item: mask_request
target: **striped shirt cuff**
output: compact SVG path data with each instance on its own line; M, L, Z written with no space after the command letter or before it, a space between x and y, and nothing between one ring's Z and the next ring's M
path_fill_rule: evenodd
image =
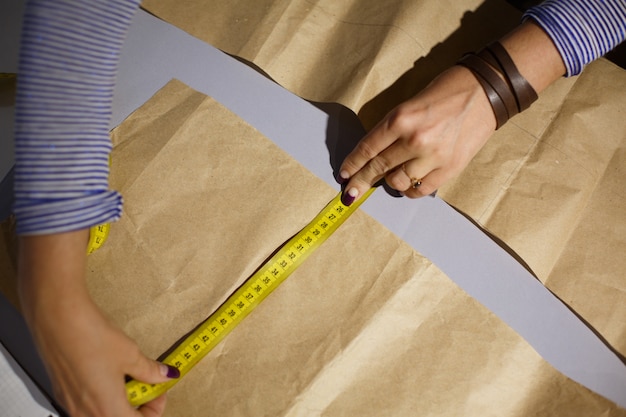
M17 219L17 232L24 235L55 233L79 229L114 220L120 217L122 200L119 194L108 189L108 158L111 148L108 128L119 55L129 26L138 6L138 0L30 0L27 5L24 20L18 77L15 124L16 154L13 210Z
M63 201L39 201L35 204L29 204L22 206L14 206L14 212L18 220L17 227L18 234L25 235L48 234L65 232L87 228L96 225L114 221L121 217L122 205L122 198L120 194L114 191L108 191L91 196Z
M616 46L626 38L626 1L622 0L547 0L538 6L529 9L524 15L523 19L533 18L546 32L550 36L564 61L567 71L566 76L579 75L585 65L604 55Z

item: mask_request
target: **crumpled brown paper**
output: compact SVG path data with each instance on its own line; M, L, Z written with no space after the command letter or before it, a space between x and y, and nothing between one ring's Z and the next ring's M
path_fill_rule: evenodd
M358 0L346 1L324 0L247 0L224 1L204 0L144 0L141 6L151 13L226 52L254 63L283 87L308 100L324 102L338 102L359 113L366 127L378 121L401 97L408 98L417 92L437 74L452 64L464 53L481 47L489 41L503 34L519 22L520 12L502 0L433 1L429 0Z
M433 265L368 215L358 211L210 354L169 392L166 416L340 416L351 415L430 416L539 415L562 416L626 416L626 411L571 381L548 365L527 343L489 311L462 291ZM108 242L89 258L89 288L94 298L111 319L137 341L148 356L157 357L210 313L276 248L306 224L337 192L220 104L175 80L171 82L113 131L112 185L125 195L124 217L113 225Z
M517 334L453 283L435 267L366 214L358 211L301 267L168 394L167 416L300 416L305 415L482 416L487 415L626 416L626 411L563 376L548 364ZM108 316L138 342L145 353L156 358L218 306L274 249L311 219L336 192L215 101L174 80L114 130L112 184L125 195L124 217L113 225L107 244L89 257L88 281L91 294ZM2 292L15 301L15 241L10 222L3 223Z
M626 71L605 60L599 60L589 66L573 83L551 117L537 118L544 125L530 130L524 120L513 120L494 136L461 177L441 191L443 198L478 221L486 228L504 241L524 259L543 282L596 330L622 355L626 355L626 206L626 195L624 185L626 158L626 95ZM507 152L512 143L524 144L516 160L508 160ZM506 171L493 167L510 165ZM541 112L541 108L529 112Z
M615 349L626 356L626 232L626 199L623 188L626 139L625 107L626 71L601 58L586 68L581 76L560 80L544 91L538 101L499 130L464 172L438 192L442 198L477 221L524 259L540 280L588 322ZM193 0L144 0L142 6L156 15L216 47L254 63L286 88L308 100L339 102L356 112L366 127L374 125L388 110L419 91L437 74L454 63L464 52L478 49L519 24L521 13L502 0L447 1L411 0L338 2L334 1L278 0L221 2Z

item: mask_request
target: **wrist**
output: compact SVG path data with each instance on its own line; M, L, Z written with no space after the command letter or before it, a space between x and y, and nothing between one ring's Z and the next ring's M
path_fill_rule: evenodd
M478 80L471 70L466 67L459 65L455 65L448 70L451 74L453 78L452 83L463 87L461 89L467 97L467 112L466 117L477 123L488 131L494 131L497 125L497 121L488 96Z

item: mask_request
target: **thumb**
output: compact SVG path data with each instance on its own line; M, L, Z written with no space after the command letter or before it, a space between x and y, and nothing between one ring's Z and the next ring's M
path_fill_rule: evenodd
M143 355L139 355L132 368L128 372L130 376L139 381L145 382L149 384L166 382L171 379L180 378L180 372L176 367L152 360Z

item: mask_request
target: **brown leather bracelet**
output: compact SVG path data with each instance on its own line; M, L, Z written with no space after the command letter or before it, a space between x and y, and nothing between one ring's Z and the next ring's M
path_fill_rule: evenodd
M487 95L497 120L497 129L503 125L511 117L517 113L517 104L512 92L506 82L500 78L496 71L475 54L466 54L457 63L464 66L471 70L481 84ZM484 85L487 84L488 88Z
M497 41L488 45L486 49L490 52L497 61L513 92L518 106L518 111L521 112L528 108L538 97L536 92L530 84L521 74L505 48Z
M516 113L521 112L520 107L519 100L513 88L511 81L502 67L491 51L486 48L484 48L478 52L477 55L502 75L507 83L510 89L513 93L517 109Z
M469 69L475 77L485 92L492 108L496 119L496 130L500 128L508 119L508 113L503 101L494 88L478 73L470 66L467 65L467 61L464 57L457 63Z
M462 59L467 65L479 74L494 88L496 92L501 98L507 110L509 119L519 112L516 100L512 91L507 84L493 68L491 67L483 60L475 54L467 54Z

